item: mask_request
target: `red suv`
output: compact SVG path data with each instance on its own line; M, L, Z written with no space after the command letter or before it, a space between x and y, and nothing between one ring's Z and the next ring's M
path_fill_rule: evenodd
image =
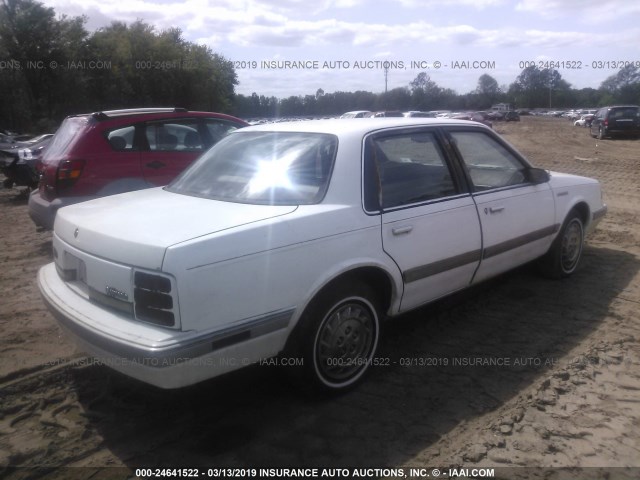
M191 112L184 109L167 109L155 108L106 111L96 113L70 116L65 119L43 155L39 166L40 180L38 188L29 197L29 215L38 227L52 230L57 210L62 207L99 197L157 186L166 185L192 162L197 157L231 131L249 125L243 120L223 114L206 112Z

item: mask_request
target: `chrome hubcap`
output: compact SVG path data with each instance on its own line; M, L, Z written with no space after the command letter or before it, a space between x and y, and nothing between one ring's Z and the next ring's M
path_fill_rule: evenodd
M325 378L331 381L342 381L348 379L367 367L369 355L373 347L376 334L376 327L374 318L370 310L362 304L354 302L349 302L336 308L325 320L318 334L316 346L316 359L319 370Z
M564 271L570 271L574 268L578 261L581 253L582 245L582 228L578 220L573 220L568 226L564 234L562 242L561 261L562 267Z

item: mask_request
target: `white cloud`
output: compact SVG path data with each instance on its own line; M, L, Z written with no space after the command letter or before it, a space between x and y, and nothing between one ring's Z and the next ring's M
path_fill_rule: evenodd
M413 46L440 44L469 47L552 47L585 46L584 32L574 24L569 23L563 30L546 30L542 24L539 28L524 30L515 26L500 28L484 28L480 25L436 25L423 21L404 23L357 22L328 18L309 19L307 3L303 0L249 0L241 1L221 0L212 5L208 0L165 0L160 4L146 0L114 1L110 0L49 0L57 11L75 15L86 12L104 19L132 22L139 18L161 29L176 26L182 28L188 39L211 40L216 46L225 42L242 47L259 47L266 46L294 48L305 48L324 45L339 48L350 46L362 48L407 48ZM520 12L535 12L541 15L579 15L585 19L596 14L604 16L640 10L640 3L626 0L522 0L514 7ZM602 33L589 39L590 45L619 45L621 40L638 43L638 29L623 30L613 33ZM501 5L503 0L453 0L447 4L449 8L472 3L477 7ZM328 8L340 5L357 5L362 0L325 0L315 8ZM433 4L436 0L393 0L403 5L424 6Z
M640 2L625 0L521 0L516 6L514 10L529 13L533 13L544 18L564 18L578 20L582 22L593 24L608 22L617 19L624 19L640 13Z
M403 6L412 8L425 7L451 8L460 7L472 7L476 9L482 9L490 7L501 6L505 4L507 0L449 0L445 2L438 0L395 0Z
M497 0L388 0L375 2L362 0L318 0L312 4L304 0L43 0L59 14L88 16L90 30L108 25L113 20L131 23L139 18L160 30L170 27L182 28L185 39L209 46L215 51L233 60L264 60L277 58L295 60L354 60L361 59L418 60L495 59L501 71L440 71L432 77L435 81L460 91L475 84L479 75L489 73L502 83L512 81L519 70L519 62L539 58L562 60L580 60L589 64L607 52L614 51L620 59L637 60L640 29L633 20L640 12L640 2L633 0L522 0L516 2ZM237 71L241 84L237 91L254 90L260 94L284 96L313 92L321 87L327 91L360 89L379 92L383 87L380 71L301 71ZM584 76L583 84L598 85L599 77L615 73L588 69L581 72L562 71L563 76ZM418 73L410 69L390 75L389 88L405 85ZM598 22L598 35L588 35L590 25ZM440 16L427 15L436 9Z

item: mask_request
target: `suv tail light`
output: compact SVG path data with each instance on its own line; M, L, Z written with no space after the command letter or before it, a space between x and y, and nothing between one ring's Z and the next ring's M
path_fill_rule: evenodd
M58 167L56 177L56 184L58 192L67 189L73 185L81 175L85 162L84 160L63 160Z

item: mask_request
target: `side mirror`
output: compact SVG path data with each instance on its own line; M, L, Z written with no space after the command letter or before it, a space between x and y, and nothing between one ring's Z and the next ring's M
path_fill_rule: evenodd
M546 183L550 180L550 176L547 170L539 168L531 168L527 170L527 177L530 182L536 185L539 184Z

